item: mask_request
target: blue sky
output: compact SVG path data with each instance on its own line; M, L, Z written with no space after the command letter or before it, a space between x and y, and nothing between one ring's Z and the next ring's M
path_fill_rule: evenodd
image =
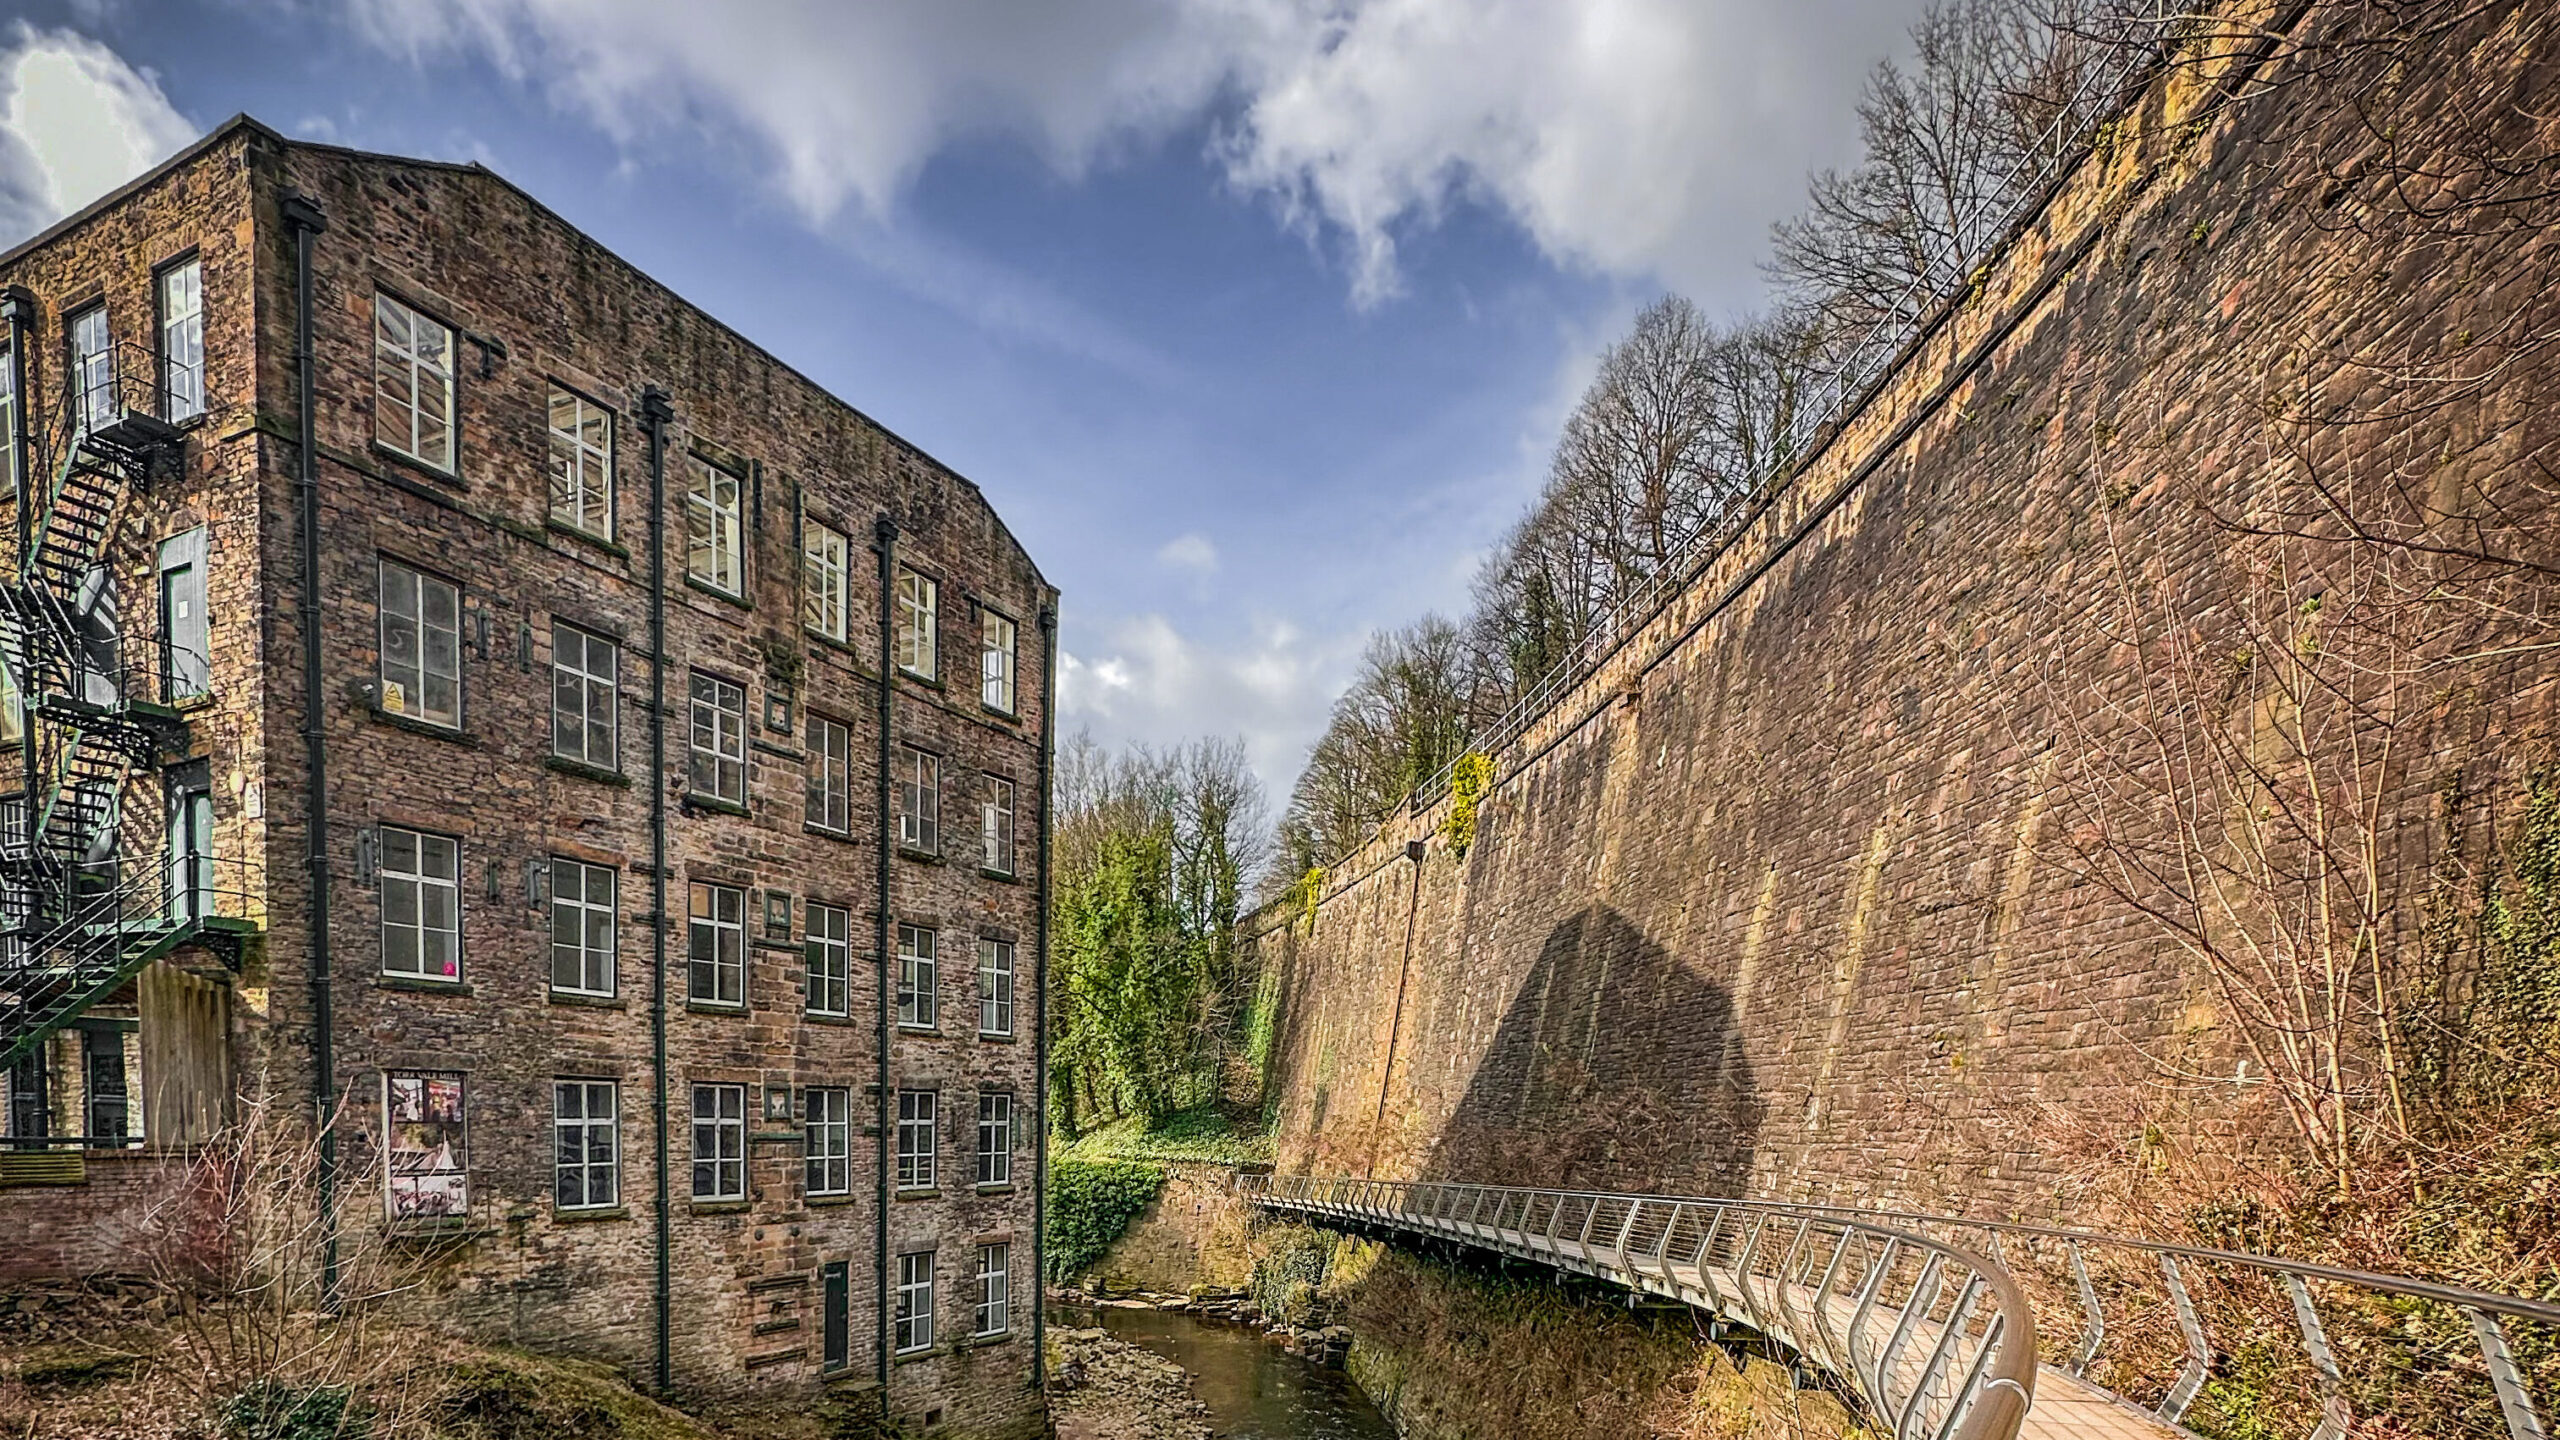
M1767 225L1796 206L1808 170L1853 159L1857 81L1900 45L1923 0L765 0L714 7L676 0L260 0L164 7L129 0L34 0L0 34L0 244L13 242L238 110L306 139L489 164L610 246L980 483L1064 595L1065 721L1109 742L1240 734L1277 803L1369 633L1433 608L1460 611L1473 568L1534 492L1556 430L1601 345L1665 288L1729 315L1756 304Z

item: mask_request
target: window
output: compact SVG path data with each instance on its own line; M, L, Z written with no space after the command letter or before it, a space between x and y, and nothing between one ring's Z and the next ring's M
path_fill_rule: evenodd
M980 1094L978 1117L976 1183L980 1185L1010 1185L1010 1157L1013 1146L1012 1096L1007 1093Z
M459 982L459 842L447 837L386 826L381 829L380 899L382 930L382 972L387 975Z
M984 708L1011 715L1015 710L1016 627L1012 620L992 610L981 610L981 697Z
M745 1196L744 1164L745 1144L745 1086L736 1084L699 1084L692 1086L692 1197L697 1200L743 1200Z
M386 558L380 564L380 710L452 728L461 724L461 603L457 586Z
M894 663L901 669L927 681L936 677L935 633L938 589L935 580L902 567L898 572L895 587L896 623Z
M204 324L201 264L192 257L159 272L157 279L159 336L158 357L163 395L163 418L175 424L204 413L207 403L204 362Z
M982 777L981 820L982 865L989 871L1008 876L1014 872L1015 857L1014 822L1015 788L1010 780L994 775L986 775Z
M850 1091L844 1088L820 1087L807 1090L806 1142L805 1147L806 1192L813 1197L850 1194Z
M850 734L847 726L812 713L806 726L808 759L806 794L806 823L809 827L840 834L850 833Z
M159 550L159 595L163 627L161 675L164 698L174 701L208 693L210 686L210 631L206 605L206 571L208 532L200 527L162 541Z
M937 932L930 928L901 924L898 928L899 957L898 1004L898 1022L902 1027L930 1029L936 1024L936 999L935 995Z
M1009 1245L998 1243L978 1246L977 1301L975 1311L974 1334L980 1336L1000 1335L1009 1331Z
M618 1097L614 1081L566 1080L555 1082L555 1205L562 1210L603 1208L618 1205Z
M899 844L904 848L929 854L939 853L939 759L933 754L910 747L901 747L897 773Z
M618 644L555 620L552 626L554 755L604 770L618 770Z
M930 1090L901 1090L898 1096L897 1167L897 1188L903 1190L930 1189L936 1185L936 1112L938 1092Z
M608 997L616 992L617 947L616 942L617 874L614 868L555 856L550 862L551 892L551 988L557 992Z
M812 520L804 525L804 623L808 629L840 643L847 638L849 577L848 546L845 535Z
M433 1219L465 1216L468 1210L467 1156L465 1122L465 1077L458 1072L385 1072L385 1154L388 1207L393 1219Z
M806 1009L813 1014L840 1016L848 1014L849 986L849 912L844 908L811 902L805 906Z
M900 1354L929 1350L934 1343L934 1251L903 1253L898 1256L894 1341L895 1350Z
M830 1373L849 1368L851 1359L849 1290L849 1262L835 1261L821 1265L822 1369Z
M106 308L98 303L66 321L70 344L68 374L75 432L83 437L115 419L116 381Z
M978 966L979 994L979 1030L983 1036L1010 1036L1013 1032L1014 978L1014 947L1011 942L983 937L979 941Z
M743 930L744 890L734 887L696 882L690 886L689 1001L724 1006L743 1006Z
M125 1030L85 1025L80 1029L86 1111L84 1134L92 1139L129 1139L130 1107Z
M613 532L613 417L611 412L576 393L554 385L549 396L549 437L551 468L551 518L584 533L609 540Z
M455 463L454 402L454 332L395 298L378 292L375 298L376 337L374 423L375 440L383 446L439 470L452 471Z
M743 595L742 486L740 477L698 456L691 457L691 479L685 499L688 574L717 590L734 596Z
M16 440L20 418L17 389L17 369L13 347L0 342L0 482L11 494L15 493L17 454Z
M695 795L744 806L746 799L746 715L743 686L698 671L691 674L691 748L690 787Z

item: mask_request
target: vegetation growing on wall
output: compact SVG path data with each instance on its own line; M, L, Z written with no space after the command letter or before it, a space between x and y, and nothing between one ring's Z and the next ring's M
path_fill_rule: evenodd
M1094 1266L1161 1191L1166 1173L1162 1164L1118 1159L1082 1159L1053 1155L1048 1168L1044 1235L1047 1277L1052 1283L1072 1281Z
M1491 783L1494 771L1491 759L1478 751L1460 755L1452 767L1449 808L1443 826L1443 835L1452 852L1462 859L1471 849L1476 837L1479 807Z

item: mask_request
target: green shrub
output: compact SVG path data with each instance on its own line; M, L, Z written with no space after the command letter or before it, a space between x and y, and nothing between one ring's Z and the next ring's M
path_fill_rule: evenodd
M1053 1156L1048 1173L1044 1237L1049 1281L1058 1282L1081 1274L1095 1264L1161 1190L1166 1172L1161 1164L1115 1159L1082 1159Z
M228 1440L360 1440L369 1430L349 1388L341 1386L299 1386L264 1380L249 1385L223 1403L220 1410L221 1433Z

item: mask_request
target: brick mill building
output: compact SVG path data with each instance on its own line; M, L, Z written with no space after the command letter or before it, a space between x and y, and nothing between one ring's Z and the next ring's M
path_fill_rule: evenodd
M1036 1433L1038 1025L1054 592L975 487L656 283L487 170L297 144L244 117L0 259L10 520L0 610L11 799L0 814L0 1035L8 1097L0 1170L0 1279L129 1266L150 1207L190 1152L252 1107L340 1115L331 1181L340 1228L433 1242L449 1319L481 1335L613 1360L640 1381L700 1392L883 1387L892 1415L966 1435Z

